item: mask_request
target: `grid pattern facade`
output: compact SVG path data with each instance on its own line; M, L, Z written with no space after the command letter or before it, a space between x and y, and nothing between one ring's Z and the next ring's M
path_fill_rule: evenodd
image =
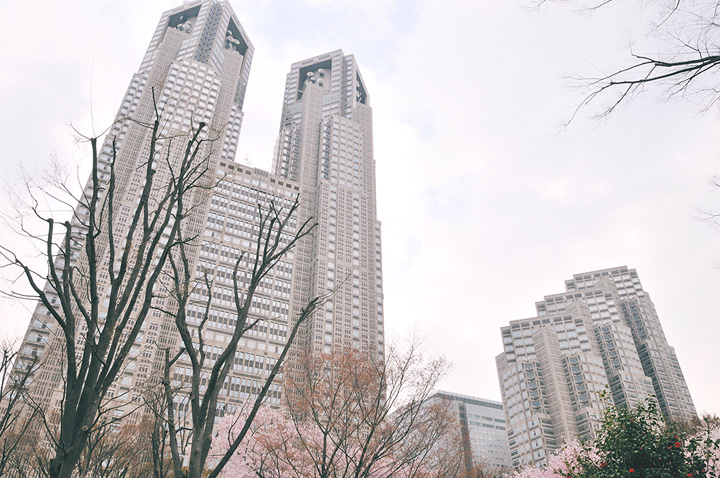
M199 155L208 159L207 185L218 185L212 189L200 189L187 199L193 205L193 213L185 222L185 237L200 236L190 250L189 262L197 277L207 275L213 282L213 298L205 335L210 359L224 347L236 321L232 293L232 271L239 253L251 251L258 228L258 204L266 207L270 201L287 209L299 192L298 183L273 176L266 172L233 164L243 115L242 108L253 48L238 20L227 3L205 0L186 3L163 14L138 72L133 75L113 126L99 154L100 180L107 179L114 146L116 153L115 219L112 226L115 237L124 237L145 179L142 164L150 154L150 135L145 125L153 123L156 106L162 123L156 150L163 151L173 167L183 158L186 134L196 130L201 122L207 125L199 139L211 140ZM287 338L293 265L291 254L260 286L250 312L250 319L261 319L241 344L230 374L220 394L223 408L231 410L245 398L257 392L259 383L269 372ZM142 402L141 395L151 387L162 373L163 362L160 348L180 346L172 316L159 310L172 310L172 300L156 296L153 302L154 309L148 316L118 379L105 398L115 401L119 413ZM62 376L62 342L54 332L54 320L40 303L34 314L22 345L19 363L31 363L40 357L43 365L33 378L32 392L38 402L52 408L60 404ZM205 306L208 291L200 287L192 297L187 313L190 326L197 325ZM159 192L170 179L170 170L157 160L155 179ZM173 372L174 386L186 382L189 366L180 358ZM270 402L279 403L281 386L274 385L269 396ZM81 269L87 260L78 245L77 264ZM109 277L100 276L98 289L107 290ZM107 250L100 250L98 256L106 267L109 259ZM100 307L107 309L110 297L103 297ZM85 218L88 212L79 206L77 216ZM243 278L248 276L246 263L239 269ZM182 405L178 405L179 413L185 412Z
M544 463L548 453L560 447L564 440L574 437L585 439L592 436L595 421L603 406L602 393L606 388L613 403L622 406L631 406L655 395L666 416L673 420L688 420L697 416L674 351L667 343L650 298L644 290L634 269L620 267L576 275L566 283L566 292L548 296L536 303L537 317L512 322L501 329L504 351L496 359L508 427L507 431L513 466Z
M242 291L251 278L260 220L258 206L267 210L271 202L278 208L290 209L299 191L299 186L294 182L273 176L262 170L220 161L216 185L210 197L205 228L198 244L197 263L194 276L201 282L206 273L212 288L212 298L204 333L210 364L224 349L237 324L237 315L233 289L233 273L238 257L242 256L236 277ZM294 254L290 253L262 280L255 293L249 312L248 321L257 323L240 341L231 370L219 394L219 405L224 411L233 413L250 397L256 396L276 362L287 340L290 321L291 283L294 272ZM186 311L189 326L198 326L206 312L209 289L203 284L192 295ZM173 385L188 391L192 370L190 364L183 356L173 370ZM280 405L283 386L278 382L271 385L267 400L269 404ZM285 244L296 231L297 223L293 216L282 239ZM182 417L188 413L187 402L180 397L178 413ZM171 317L166 317L168 327L174 327Z
M275 174L234 163L253 47L227 1L197 0L163 13L139 69L133 77L100 154L100 180L107 179L112 153L116 148L116 219L111 226L116 237L124 237L145 179L142 164L150 154L150 133L142 124L152 124L157 109L163 121L157 148L166 152L171 165L182 159L186 142L182 138L203 123L207 124L200 138L210 140L200 155L208 158L207 186L189 198L193 213L185 222L184 236L199 238L189 246L189 265L195 277L212 280L212 300L206 312L209 290L201 286L194 291L186 312L190 328L198 326L204 313L209 312L204 334L210 365L227 343L237 321L233 295L233 269L239 256L252 257L259 224L258 205L265 208L271 203L287 210L299 194L302 207L290 221L289 234L310 216L319 223L316 233L299 244L261 283L250 309L250 320L259 322L240 342L230 374L222 387L219 406L232 413L241 402L258 392L286 342L293 319L311 298L335 290L334 298L310 320L298 339L311 351L329 351L331 347L354 347L382 357L384 350L382 304L380 225L376 218L374 161L372 153L372 121L369 99L354 58L337 51L293 65L288 81L274 168ZM173 300L158 295L117 381L106 394L119 414L135 407L163 373L163 348L175 349L181 345L172 314ZM19 364L32 363L40 356L43 366L32 380L36 402L56 407L62 395L62 343L53 331L54 322L44 306L38 305L21 347ZM188 383L192 368L183 356L175 364L171 378L175 387ZM170 181L170 172L159 160L154 175L159 187ZM273 404L281 403L282 383L273 384L267 399ZM249 278L251 268L246 259L237 272L240 284ZM175 403L180 417L188 415L187 401L180 395ZM76 260L81 268L86 261L79 245ZM108 277L100 277L99 289L107 289ZM99 257L108 264L108 251L100 251ZM86 217L88 212L79 207L78 217ZM104 296L101 307L108 307L109 298Z
M439 400L447 400L451 405L452 409L456 414L462 437L464 442L466 465L469 467L477 463L493 476L500 476L503 471L507 471L511 464L505 424L505 416L501 402L474 397L443 391L438 391L429 398L430 403Z
M310 298L334 291L332 299L325 304L325 308L308 319L301 335L303 350L313 353L327 353L334 349L351 347L382 357L384 353L383 304L380 228L376 210L375 171L372 137L372 113L366 88L354 57L339 50L293 64L287 77L280 130L274 153L273 174L299 182L303 192L300 221L312 216L318 223L317 234L307 238L298 247L298 262L294 282L293 312L297 312Z

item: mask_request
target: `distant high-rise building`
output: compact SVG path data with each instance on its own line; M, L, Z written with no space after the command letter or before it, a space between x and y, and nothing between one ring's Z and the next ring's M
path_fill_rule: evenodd
M376 213L371 111L367 91L354 58L337 51L294 64L288 77L273 173L234 163L253 46L227 1L195 0L163 13L138 72L134 75L100 154L100 173L108 172L114 143L117 153L115 202L118 213L111 227L118 238L127 228L127 216L134 214L144 177L140 163L147 160L151 147L147 125L153 123L156 107L162 119L162 138L156 149L165 148L169 159L181 158L187 142L169 140L195 130L201 122L208 126L199 138L208 140L208 182L216 187L192 196L193 212L187 223L187 237L197 237L195 246L188 248L190 266L196 278L206 275L212 279L212 301L207 312L208 289L199 286L191 297L187 312L189 325L196 326L208 311L204 340L210 358L224 348L238 321L233 300L233 269L239 256L252 257L258 229L258 205L288 208L299 194L302 209L289 223L288 233L294 233L297 222L312 217L319 224L315 233L279 262L258 288L249 315L258 324L241 339L234 363L220 394L223 410L232 411L249 396L256 395L285 344L293 320L310 299L335 289L334 297L308 321L298 345L313 353L350 346L379 358L384 354L380 229ZM134 407L160 376L164 361L161 348L177 349L181 342L172 315L160 310L172 310L171 298L154 297L155 308L147 317L123 369L106 396ZM34 378L32 390L38 403L57 408L62 394L63 342L55 332L57 327L44 305L38 304L23 342L19 363L30 363L39 358L44 365ZM186 384L191 370L185 356L176 361L172 374L174 386ZM101 307L108 308L108 277L100 278ZM282 383L278 380L268 396L271 404L281 403ZM244 261L237 272L241 283L251 274L252 264ZM188 413L187 403L178 404L180 416ZM156 175L169 174L159 160ZM100 261L108 261L108 249L99 253ZM83 261L82 248L78 247L79 260Z
M438 391L429 398L429 403L433 403L438 400L447 400L451 405L453 410L456 414L463 442L465 466L469 469L476 465L480 466L486 474L485 476L499 476L510 470L511 463L505 424L505 416L502 403L495 401L443 391Z
M507 423L507 430L513 466L543 463L547 454L561 446L564 440L576 437L583 439L590 437L603 404L601 394L607 389L612 402L621 406L632 406L655 395L664 414L671 420L688 420L696 417L696 411L674 350L668 344L649 295L643 290L635 270L623 267L578 274L566 282L566 292L548 296L536 303L537 317L514 321L501 329L504 351L496 359Z

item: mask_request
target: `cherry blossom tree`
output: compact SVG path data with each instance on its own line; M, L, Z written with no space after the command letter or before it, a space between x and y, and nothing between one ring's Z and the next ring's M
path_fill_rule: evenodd
M312 460L307 451L297 440L298 433L293 422L286 412L264 406L259 410L245 439L225 468L224 474L239 478L276 477L285 477L296 478L313 476ZM247 408L234 415L226 415L218 424L211 451L211 459L224 455L239 433L247 419ZM313 430L302 430L307 434L311 434Z
M581 445L578 441L574 440L565 444L561 449L554 453L549 455L545 464L542 468L527 467L515 474L515 478L558 478L570 476L575 476L580 470L579 458L582 454L592 451Z
M283 411L264 410L258 413L242 446L234 455L229 466L230 476L276 478L284 477L299 478L373 478L396 477L404 478L459 477L464 468L462 453L451 455L449 444L459 440L459 426L445 402L427 403L428 396L449 367L444 359L427 360L423 356L416 341L406 349L389 347L385 360L377 360L353 350L304 357L296 371L284 382L289 404ZM228 416L220 422L213 446L213 453L222 454L244 422L244 415Z

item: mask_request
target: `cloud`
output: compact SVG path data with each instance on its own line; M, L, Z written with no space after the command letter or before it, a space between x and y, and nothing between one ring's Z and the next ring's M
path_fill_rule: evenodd
M720 385L707 378L707 364L720 362L720 349L716 346L719 275L712 265L720 261L716 232L691 218L698 206L720 209L720 203L706 187L705 177L718 170L715 119L697 117L680 102L664 102L650 94L619 110L602 126L581 114L564 135L557 135L558 125L571 114L581 97L562 80L566 74L593 74L609 70L625 58L623 29L634 17L621 6L588 18L556 7L541 15L530 14L514 2L413 1L237 2L233 4L256 49L246 100L238 159L248 156L256 166L268 169L280 118L284 82L290 63L338 48L357 56L373 105L379 217L383 224L383 257L387 328L399 335L417 325L426 336L427 348L452 360L456 368L442 388L489 398L500 398L493 359L502 349L498 328L513 320L532 316L536 299L563 290L563 281L575 273L626 264L635 268L654 300L670 343L675 347L698 408L720 413L716 401ZM161 12L180 3L131 0L118 4L106 1L63 3L7 4L6 18L33 19L33 23L8 21L0 33L4 74L0 76L0 130L5 138L1 168L12 171L20 163L42 165L53 151L66 158L79 156L66 125L107 125L143 55ZM81 19L83 28L70 28Z

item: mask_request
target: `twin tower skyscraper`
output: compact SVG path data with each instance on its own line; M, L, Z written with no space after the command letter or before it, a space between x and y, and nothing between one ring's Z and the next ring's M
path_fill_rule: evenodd
M215 185L208 193L194 196L194 214L189 226L200 239L189 261L195 273L209 270L214 277L212 300L205 328L205 347L210 352L223 349L237 319L233 298L232 271L238 254L252 250L258 226L257 204L291 205L300 196L297 224L311 218L318 224L313 234L305 237L271 272L256 291L250 317L259 322L240 343L233 367L220 395L229 410L257 392L285 344L294 319L311 298L334 293L308 320L298 334L297 345L308 352L325 353L342 348L353 348L378 358L384 357L383 308L380 225L377 219L371 109L368 92L354 57L338 50L293 64L286 82L280 127L271 173L234 162L254 47L227 1L195 0L163 13L137 73L133 75L113 127L100 152L99 171L107 171L115 147L116 195L122 194L112 228L118 238L138 204L143 179L140 165L151 150L149 128L157 109L162 114L162 137L188 133L201 122L208 126L202 133L213 139L208 165ZM162 371L162 347L180 347L171 316L155 311L148 315L124 369L109 395L139 401L138 393ZM53 344L57 339L56 325L44 305L38 304L21 347L20 362L40 359L44 365L33 381L34 398L51 406L60 398L61 359L53 360ZM207 292L200 291L191 298L187 311L189 322L198 321L207 304ZM181 382L190 371L180 359L173 370L174 380ZM268 400L278 404L281 398L281 386L274 385ZM168 145L169 155L181 157L184 144ZM100 276L99 290L108 288Z

